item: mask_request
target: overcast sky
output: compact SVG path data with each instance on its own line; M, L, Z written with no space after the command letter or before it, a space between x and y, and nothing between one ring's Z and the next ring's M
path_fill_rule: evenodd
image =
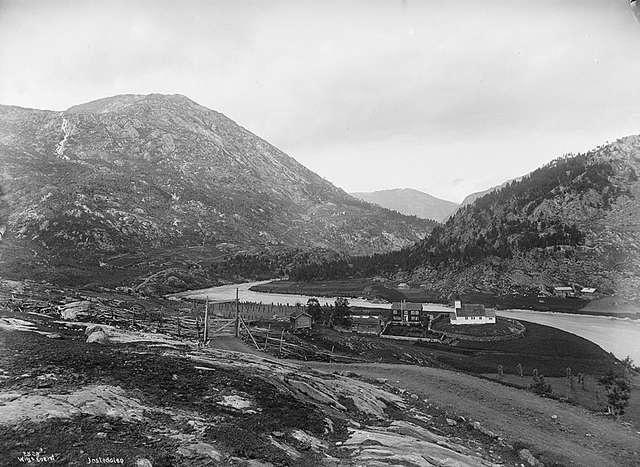
M180 93L237 121L348 192L400 187L416 188L446 199L460 202L465 195L523 174L564 153L582 151L625 135L640 133L640 29L625 0L525 0L244 1L0 1L0 103L57 110L94 99L122 93Z

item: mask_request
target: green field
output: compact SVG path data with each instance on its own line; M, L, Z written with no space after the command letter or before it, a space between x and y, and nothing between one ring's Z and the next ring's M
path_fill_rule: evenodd
M420 360L429 366L455 369L474 374L496 373L499 365L503 366L505 374L518 374L517 364L523 365L525 375L531 375L534 369L544 376L561 377L565 375L567 368L571 368L573 374L583 373L597 377L604 374L611 368L619 366L618 360L595 344L581 337L550 327L522 321L526 328L523 337L511 340L496 342L459 341L453 346L444 344L390 340L373 336L338 331L322 327L315 328L311 335L300 339L327 350L334 349L347 355L370 361L380 361L392 363L411 363Z

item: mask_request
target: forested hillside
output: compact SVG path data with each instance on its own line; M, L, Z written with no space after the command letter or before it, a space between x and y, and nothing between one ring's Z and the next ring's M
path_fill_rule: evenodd
M442 226L437 226L426 239L400 251L381 255L363 256L300 268L293 275L298 279L385 275L441 289L447 294L472 290L503 293L543 291L555 285L571 284L597 287L601 294L618 294L637 300L638 272L640 268L640 214L638 173L640 169L640 137L628 137L586 153L560 158L526 176L480 198L470 205L463 207Z

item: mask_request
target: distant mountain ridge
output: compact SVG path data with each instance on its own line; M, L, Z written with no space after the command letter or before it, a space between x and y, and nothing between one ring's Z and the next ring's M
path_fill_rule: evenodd
M357 198L386 208L391 209L406 215L414 215L420 218L427 219L432 219L442 223L445 220L458 209L459 205L453 202L437 198L421 191L409 188L380 190L372 192L356 192L351 194Z
M388 251L412 244L431 230L433 222L406 216L357 200L219 112L208 109L181 95L119 95L71 107L62 113L0 105L0 185L5 188L8 209L5 239L13 245L21 245L29 258L38 258L43 268L70 261L87 265L109 268L113 258L152 251L199 247L213 251L218 246L236 251L261 251L286 248L369 254ZM13 252L4 252L5 267Z
M386 276L395 280L423 285L446 298L464 293L477 292L499 295L552 293L555 286L594 287L599 295L614 295L636 303L640 302L640 136L631 136L597 148L587 153L562 157L479 198L469 205L461 207L443 226L436 227L427 238L403 250L374 257L359 257L300 268L292 275L301 279Z

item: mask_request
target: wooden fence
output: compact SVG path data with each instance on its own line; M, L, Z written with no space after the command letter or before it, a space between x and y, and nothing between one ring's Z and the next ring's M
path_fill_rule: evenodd
M236 313L245 324L258 321L267 322L288 321L291 315L304 311L304 306L287 305L283 304L266 305L258 303L246 302L240 302L208 303L200 301L187 301L175 304L175 309L168 309L162 307L150 310L138 305L114 307L94 305L91 312L92 318L95 322L112 325L118 327L130 327L147 331L163 333L174 337L203 340L205 332L205 323L208 332L206 336L211 337L217 334L235 334L235 325Z
M293 315L305 311L305 306L301 305L273 304L267 304L248 302L239 302L238 305L240 315L246 322L259 321L263 320L268 321L276 319L279 320L286 320ZM236 302L231 302L215 303L213 302L208 305L211 314L226 318L230 318L235 317L236 311Z

